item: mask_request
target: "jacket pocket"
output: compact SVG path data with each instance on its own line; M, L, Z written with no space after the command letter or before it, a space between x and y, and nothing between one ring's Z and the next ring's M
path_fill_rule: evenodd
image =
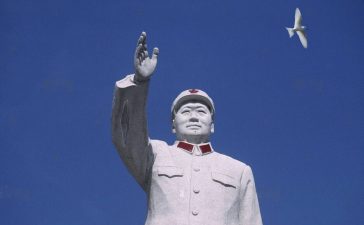
M182 177L183 175L183 169L179 167L169 166L159 166L157 169L158 176L165 176L169 178L178 177Z
M231 187L236 189L238 186L239 185L237 180L233 177L222 172L218 171L213 171L211 172L212 180L213 180L218 183L219 183L226 187Z

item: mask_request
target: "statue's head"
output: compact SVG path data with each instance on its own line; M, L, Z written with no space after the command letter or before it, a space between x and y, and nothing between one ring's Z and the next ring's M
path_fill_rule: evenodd
M210 136L214 131L214 117L215 111L214 104L211 98L204 92L200 90L196 89L190 89L182 92L177 96L173 103L171 108L172 116L172 132L176 134L177 140L186 141L197 144L200 143L208 142Z

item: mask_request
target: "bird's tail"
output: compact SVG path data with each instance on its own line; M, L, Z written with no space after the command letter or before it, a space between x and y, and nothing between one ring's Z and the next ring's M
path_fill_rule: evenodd
M293 28L287 28L286 26L287 31L288 31L290 39L294 34L294 32Z

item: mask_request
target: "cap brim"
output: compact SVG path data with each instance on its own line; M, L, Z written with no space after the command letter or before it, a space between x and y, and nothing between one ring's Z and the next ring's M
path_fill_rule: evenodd
M181 106L187 103L192 102L197 102L201 103L205 105L209 108L210 112L213 113L214 109L209 99L203 96L199 95L188 95L179 99L174 108L175 111L178 111Z

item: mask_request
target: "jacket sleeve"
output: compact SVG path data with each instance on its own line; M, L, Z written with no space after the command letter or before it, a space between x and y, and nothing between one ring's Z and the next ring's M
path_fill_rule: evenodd
M133 81L134 75L128 75L123 79L116 82L115 87L112 111L112 140L121 158L132 175L146 192L149 180L149 171L152 166L154 159L152 148L148 137L146 115L146 104L149 82L147 81L136 85Z
M262 220L260 212L259 204L256 191L253 174L251 168L248 166L246 166L243 173L241 181L240 203L239 218L239 224L242 225L262 225Z

